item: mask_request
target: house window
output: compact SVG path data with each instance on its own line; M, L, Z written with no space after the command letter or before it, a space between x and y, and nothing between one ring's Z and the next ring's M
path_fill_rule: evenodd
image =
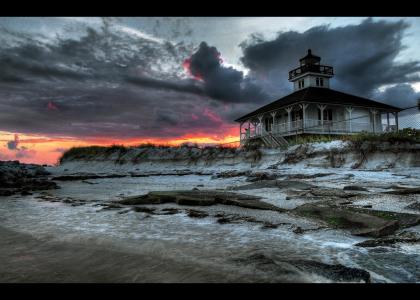
M316 86L322 86L320 87L324 86L323 78L321 78L317 77L316 80Z
M301 80L302 89L304 86L304 80Z

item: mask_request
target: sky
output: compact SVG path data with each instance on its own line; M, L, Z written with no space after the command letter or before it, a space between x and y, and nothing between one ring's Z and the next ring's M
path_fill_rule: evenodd
M292 85L288 80L288 71L296 67L309 48L323 59L321 63L333 66L336 75L331 81L331 88L376 100L403 108L415 105L420 93L420 18L333 17L60 17L2 17L0 21L0 160L17 160L28 163L55 164L65 150L75 146L122 144L133 145L148 143L175 145L186 142L209 144L236 142L239 138L238 124L233 120L257 108L280 98L292 92Z

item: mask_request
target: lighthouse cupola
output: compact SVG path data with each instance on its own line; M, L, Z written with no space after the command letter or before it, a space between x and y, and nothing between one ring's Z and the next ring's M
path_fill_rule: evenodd
M312 87L329 88L329 79L334 75L332 66L320 65L321 58L313 54L312 53L311 49L308 49L307 55L299 60L300 64L299 67L289 72L289 81L293 82L295 91L303 89L308 87Z

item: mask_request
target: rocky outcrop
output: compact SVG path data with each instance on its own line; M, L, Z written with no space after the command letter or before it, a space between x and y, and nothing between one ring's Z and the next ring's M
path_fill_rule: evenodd
M328 224L329 227L349 230L352 234L360 236L381 237L393 234L397 229L410 227L420 224L420 215L409 214L374 210L369 209L353 208L342 206L338 206L331 202L319 202L311 204L307 204L300 206L293 210L293 212L301 216L307 217L320 220Z
M0 161L0 196L7 196L19 193L26 195L30 194L30 191L55 189L58 188L57 184L49 180L47 177L50 174L41 166L33 164L22 164L17 161Z
M368 240L355 244L355 246L362 247L368 247L389 246L394 246L399 243L420 243L420 236L417 234L413 232L401 232L401 233L391 236L389 236L385 238L381 238Z
M328 205L323 205L318 203L316 204L306 204L296 208L294 212L299 215L320 220L328 224L329 227L349 230L352 234L366 236L372 236L377 237L393 233L398 228L397 221L387 221L377 217L365 214L356 213L340 207L335 207Z
M268 203L261 201L261 197L229 192L210 190L188 190L184 191L158 191L150 192L146 195L134 196L125 198L122 200L116 202L125 205L159 204L166 203L175 203L179 205L204 206L219 204L238 206L246 208L259 209L263 210L284 211L284 210Z

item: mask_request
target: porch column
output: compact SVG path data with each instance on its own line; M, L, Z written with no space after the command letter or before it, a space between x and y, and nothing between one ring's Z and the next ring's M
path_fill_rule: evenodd
M349 130L351 134L352 132L352 123L351 118L352 120L352 115L353 107L349 106L347 106L346 109L349 115Z
M318 105L318 107L320 110L321 120L322 132L324 132L324 116L323 112L325 109L327 105Z
M252 121L252 124L254 128L254 136L258 135L257 134L257 122L256 121Z
M385 131L389 132L390 130L390 123L389 112L387 112L387 130Z
M290 133L291 129L291 112L293 109L293 107L288 107L284 109L287 111L288 115L288 130Z
M307 108L309 104L304 103L299 105L303 112L302 128L304 131L305 126L306 114L306 108Z
M374 109L371 109L370 112L372 113L373 119L373 133L376 133L376 115L378 111Z
M260 135L262 135L264 130L263 124L262 123L263 115L259 115L258 117L260 128Z
M275 124L275 117L277 113L277 111L273 112L270 113L273 119L272 128L271 126L271 130L272 134L274 132Z
M399 129L398 116L398 112L395 112L395 119L397 131L398 133Z

